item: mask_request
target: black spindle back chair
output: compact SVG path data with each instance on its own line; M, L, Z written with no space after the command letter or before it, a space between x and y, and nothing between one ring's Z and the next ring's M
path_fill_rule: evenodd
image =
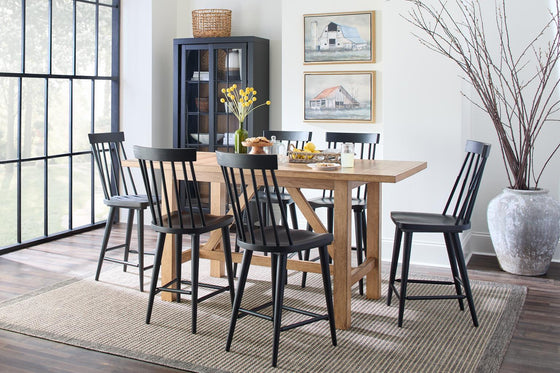
M276 215L272 207L274 193L278 199L279 189L275 171L278 166L276 155L261 155L239 154L216 152L217 160L222 170L237 226L242 227L243 212L249 215L247 219L255 224L249 224L237 232L237 245L244 249L242 263L226 346L226 351L230 350L237 318L247 314L273 321L274 329L272 366L276 366L280 331L322 320L329 320L332 344L336 346L336 333L334 323L334 312L328 258L327 246L334 238L331 233L321 234L305 230L291 229L287 223L284 209L280 209L280 217ZM290 307L283 306L287 259L290 254L315 247L319 248L325 296L327 307L327 315L322 315ZM273 290L272 301L250 310L240 308L252 256L254 251L271 254L272 284ZM282 309L300 313L310 318L291 325L281 326ZM256 312L271 305L273 306L273 317ZM255 211L245 208L254 196L256 200ZM255 192L262 186L262 196Z
M179 303L181 294L191 294L192 328L192 333L196 333L198 303L222 292L229 291L232 303L234 294L232 265L229 232L229 227L233 221L232 217L228 215L221 216L208 214L203 211L193 162L196 162L196 149L162 149L134 146L134 153L139 162L145 187L150 201L150 208L152 216L152 228L158 233L156 253L150 291L146 323L150 322L155 294L164 291L175 293ZM200 235L221 228L224 257L228 278L228 286L201 283L198 278L199 272ZM158 287L157 284L166 234L175 234L175 264L176 277L169 282ZM191 281L182 280L181 274L182 256L182 237L185 233L191 236ZM181 181L190 182L193 188L186 188L186 203L181 203ZM198 286L214 289L215 291L198 298ZM191 285L191 290L182 289L181 284Z
M127 160L126 152L124 146L124 132L113 132L111 133L93 133L88 135L93 155L97 165L100 176L105 199L109 200L111 197L123 195L136 195L138 194L130 168L126 168L122 166L122 160Z
M476 141L468 140L466 144L466 155L442 213L400 212L392 212L391 217L395 225L395 234L388 291L387 304L390 305L393 293L398 297L399 304L398 327L402 326L404 312L405 300L448 299L458 299L460 310L464 310L463 299L467 299L474 326L478 326L478 322L459 235L458 234L471 228L470 220L486 163L490 150L490 145ZM408 279L412 242L412 237L414 232L430 232L443 233L452 273L453 281L435 281ZM428 283L455 286L456 295L435 295L407 296L407 283ZM404 233L402 269L401 279L395 279L403 233ZM400 290L395 286L395 282L401 282Z
M330 149L336 149L345 143L352 143L354 146L354 152L357 159L375 159L376 149L380 139L380 133L351 133L327 132L325 139L327 142L327 147ZM365 200L367 195L367 188L360 186L353 191L353 198L359 200ZM323 190L323 198L333 198L333 190Z
M312 137L312 131L296 131L274 130L264 130L262 135L270 140L272 136L275 136L277 141L283 142L286 146L286 151L288 151L291 145L298 149L302 149L307 143L311 141Z
M327 132L325 137L328 149L335 149L345 143L352 143L354 146L354 152L357 159L367 159L371 160L375 159L377 145L380 140L380 133L353 133ZM356 249L358 264L361 264L363 260L363 253L367 248L366 244L367 240L366 218L367 190L367 186L359 186L352 191L353 195L352 200L352 208L354 215L354 222L356 241ZM322 208L327 208L327 230L333 233L334 219L334 203L333 190L323 190L322 197L310 199L309 202L313 209ZM363 296L363 280L359 280L359 292ZM304 272L302 276L302 286L305 286L307 274ZM304 260L309 260L309 251L304 254Z
M107 261L122 264L125 272L128 266L138 267L139 273L140 291L143 291L143 271L152 267L144 265L144 254L154 254L149 252L144 253L144 226L143 211L150 205L147 196L139 195L130 168L122 166L122 161L127 159L124 147L124 132L112 132L110 133L93 133L88 135L94 159L98 169L105 199L103 203L109 207L109 214L107 220L95 277L96 282L99 278L103 262ZM119 208L128 208L128 214L125 243L109 247L108 244L114 220ZM138 249L134 250L130 248L132 230L135 211L137 216ZM106 256L106 252L124 248L124 256L122 260L112 257ZM136 262L129 260L129 253L139 254Z

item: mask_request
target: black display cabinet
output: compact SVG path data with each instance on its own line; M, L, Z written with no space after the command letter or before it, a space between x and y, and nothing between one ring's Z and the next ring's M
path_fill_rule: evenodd
M243 88L250 86L257 90L257 106L269 99L269 40L257 37L247 37L199 38L186 38L174 39L174 90L173 141L174 147L182 148L189 147L205 151L233 151L234 147L233 134L239 125L237 118L227 111L220 99L224 97L221 90L235 84ZM265 106L257 109L246 118L244 125L250 136L261 136L264 130L269 128L269 108Z

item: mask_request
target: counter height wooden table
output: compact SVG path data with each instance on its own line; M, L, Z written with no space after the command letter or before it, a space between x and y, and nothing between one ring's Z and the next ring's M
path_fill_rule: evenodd
M279 185L285 187L315 232L328 232L311 207L300 189L334 189L334 241L328 249L333 261L331 267L336 328L347 329L351 327L351 286L365 276L366 298L377 299L381 297L381 275L380 248L382 183L395 183L414 175L427 167L427 163L415 161L363 160L356 159L353 168L342 168L332 171L320 171L312 169L305 164L291 163L280 164L276 174ZM368 190L367 209L367 247L366 260L358 267L351 267L351 211L352 189L361 185L367 185ZM226 190L221 171L214 152L198 152L195 167L197 181L211 183L210 194L211 214L226 214ZM201 246L200 258L212 259L211 276L224 276L223 254L221 250L221 232L215 231L210 236L206 244ZM168 238L165 243L161 272L162 282L166 283L174 277L174 239ZM320 263L289 259L288 269L320 273ZM265 256L253 256L252 265L270 265L270 258ZM190 260L190 250L185 250L182 256L183 262ZM241 262L242 253L233 253L233 262ZM139 167L136 160L128 160L125 165ZM163 299L171 300L174 294L162 293Z

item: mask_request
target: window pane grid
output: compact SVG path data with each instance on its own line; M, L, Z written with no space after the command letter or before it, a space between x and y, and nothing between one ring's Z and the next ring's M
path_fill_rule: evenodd
M11 0L0 4L0 33L16 36L0 41L0 51L3 57L0 63L0 88L10 98L0 105L0 213L4 220L0 226L0 253L9 251L71 233L75 229L83 230L98 224L106 214L102 196L96 189L94 165L86 133L118 130L118 58L119 0Z

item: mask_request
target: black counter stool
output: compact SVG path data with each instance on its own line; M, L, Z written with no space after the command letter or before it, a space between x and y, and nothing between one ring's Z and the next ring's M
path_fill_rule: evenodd
M231 303L234 298L234 285L229 232L229 228L234 218L228 215L220 216L208 214L202 208L193 162L196 161L196 149L159 149L134 146L134 153L139 162L147 194L151 204L150 208L152 216L152 228L158 233L157 244L146 319L146 324L150 323L155 295L162 291L175 293L179 303L181 294L191 294L192 328L192 334L196 333L197 323L197 304L202 301L225 291L229 291ZM221 228L224 256L228 280L228 286L221 286L199 282L199 261L200 235ZM157 286L164 245L167 234L175 235L175 263L176 277L168 283ZM191 281L182 280L181 274L182 256L182 237L185 233L191 236ZM198 296L198 286L212 289L215 291L201 297ZM183 187L186 183L192 187L184 188L185 199L181 198ZM176 211L174 211L172 204L172 197L176 198ZM182 289L181 284L190 285L190 290ZM162 191L157 190L161 183Z
M237 232L237 243L244 251L226 346L226 351L230 350L237 319L247 314L273 321L273 348L272 367L277 365L278 351L280 332L321 320L328 320L330 328L332 344L336 346L336 333L327 247L334 239L331 233L320 234L306 230L290 229L287 223L284 209L280 209L280 217L275 216L272 206L273 202L272 193L279 199L280 190L276 180L275 171L278 167L276 155L253 155L216 152L217 160L222 170L236 222L240 228L245 206L250 200L254 191L263 185L264 197L262 201L256 193L256 216L250 216L253 212L247 208L248 220L259 225L247 224L244 229ZM286 274L287 259L290 254L317 247L319 250L324 290L328 314L322 315L283 305ZM251 261L254 251L269 253L271 257L272 287L272 301L250 310L240 308ZM309 318L294 324L281 326L282 309L307 315ZM273 308L273 317L258 312L271 304ZM269 214L268 219L264 215L263 210ZM266 205L267 209L262 209L262 204Z
M387 305L390 306L393 293L398 297L399 303L398 326L402 326L405 304L405 300L452 299L458 299L460 309L464 310L463 299L467 299L474 327L478 326L478 322L467 271L459 236L458 234L471 228L470 220L484 169L490 150L491 145L469 140L466 144L466 156L443 211L441 214L433 213L409 212L391 212L391 218L395 224L395 235L387 299ZM449 259L453 281L414 280L408 278L413 233L418 232L443 233ZM407 283L426 283L446 285L455 285L456 295L439 295L407 296ZM403 232L404 236L402 267L402 274L400 279L395 279ZM400 291L395 287L395 282L401 282ZM463 295L461 286L465 289Z
M94 158L99 172L104 195L104 204L110 208L106 224L95 277L96 282L99 278L103 262L107 261L122 264L125 272L128 266L137 267L139 272L139 289L143 292L144 271L153 267L144 265L144 255L154 253L144 252L144 225L143 212L150 205L146 195L139 195L130 169L122 167L122 161L127 159L123 144L124 132L112 132L110 133L93 133L88 135ZM125 239L125 243L108 248L108 244L116 214L119 209L128 209L128 215ZM133 223L135 212L137 217L137 226L138 248L134 250L130 248ZM107 252L124 248L124 255L123 259L106 256ZM128 260L130 252L138 255L137 261Z

